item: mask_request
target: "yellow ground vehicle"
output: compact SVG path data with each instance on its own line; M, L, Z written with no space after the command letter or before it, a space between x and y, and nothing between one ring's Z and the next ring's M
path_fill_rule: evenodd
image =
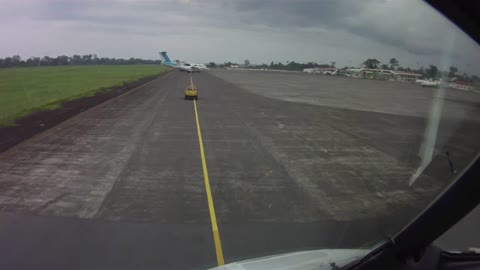
M191 99L197 100L198 98L198 90L193 83L193 81L191 78L191 84L188 86L187 87L185 91L185 95L184 100Z

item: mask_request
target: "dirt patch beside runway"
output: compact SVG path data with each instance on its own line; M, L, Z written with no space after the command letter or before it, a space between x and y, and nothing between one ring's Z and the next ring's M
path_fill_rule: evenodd
M114 87L104 91L97 92L94 96L84 97L62 103L60 108L52 110L42 111L36 112L30 115L21 118L16 121L14 126L0 127L0 153L29 138L60 123L65 120L102 103L129 91L141 85L163 76L165 73L158 75L148 76L133 82L127 83L119 87Z

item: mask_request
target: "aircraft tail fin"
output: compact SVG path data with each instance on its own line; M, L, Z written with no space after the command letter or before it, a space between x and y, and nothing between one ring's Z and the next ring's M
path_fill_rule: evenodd
M168 56L166 51L161 51L163 52L159 52L162 62L165 62L172 63L171 59Z

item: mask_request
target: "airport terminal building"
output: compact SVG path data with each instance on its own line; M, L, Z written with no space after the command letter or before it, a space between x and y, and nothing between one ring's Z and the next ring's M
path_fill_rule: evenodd
M360 68L356 69L349 69L348 72L351 77L358 78L371 79L388 80L392 80L404 82L414 82L422 76L421 74L391 70L375 69Z

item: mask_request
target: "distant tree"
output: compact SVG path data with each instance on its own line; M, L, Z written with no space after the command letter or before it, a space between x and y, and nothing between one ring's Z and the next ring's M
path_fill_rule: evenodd
M103 58L98 58L97 60L97 64L102 65L106 64L109 59L107 58L101 57ZM71 59L71 63L73 60L74 59Z
M54 62L52 58L48 56L44 56L41 60L41 65L44 66L54 65Z
M285 68L284 64L282 62L278 62L274 65L274 69L284 70Z
M215 68L216 66L217 65L213 62L210 62L206 65L210 68Z
M388 70L389 68L390 67L386 64L382 64L381 67L381 69Z
M0 67L6 67L37 66L41 65L42 66L70 65L86 65L90 64L103 65L115 65L138 64L159 64L162 62L159 60L154 60L135 58L131 58L127 60L120 58L99 58L95 55L90 54L81 56L76 54L69 57L70 56L63 55L55 57L45 56L41 58L37 57L31 57L23 61L19 55L15 55L11 57L7 57L4 59L0 59Z
M28 66L36 66L40 64L40 61L41 59L37 57L31 57L27 59L25 63L27 67Z
M270 69L280 69L282 70L286 68L287 66L288 68L292 67L293 63L294 65L295 63L294 61L290 62L289 63L286 67L283 63L279 62L274 62L273 60L270 64Z
M316 64L318 63L313 62L309 62L303 67L306 68L313 68L318 65Z
M244 64L247 68L250 64L250 62L247 58L244 62Z
M448 77L451 78L455 77L456 73L458 72L458 68L457 68L453 66L449 67Z
M82 58L82 64L86 64L87 65L92 63L92 61L93 55L91 54L87 55L83 55Z
M472 80L466 72L463 72L461 76L461 79L467 81L472 81Z
M390 67L393 71L394 70L398 67L399 67L399 63L397 59L395 58L391 58L389 62L390 63Z
M71 63L75 65L77 65L82 64L82 57L80 55L76 55L76 54L72 56Z
M438 70L437 75L436 77L439 78L447 78L448 76L448 74L449 72L445 70L446 71Z
M11 67L12 65L12 58L10 57L6 57L3 61L3 66L6 67Z
M437 66L433 65L429 65L429 68L426 69L425 72L427 76L427 77L435 79L437 76L439 71L438 70Z
M330 66L334 68L336 64L335 60L334 62L333 60L330 64Z
M285 65L285 69L290 70L297 70L301 69L301 64L297 63L294 61L287 61L287 64Z
M21 57L18 55L14 55L13 57L12 55L11 62L11 66L19 66L21 63Z
M380 64L380 61L376 59L367 59L367 60L363 62L363 64L366 68L373 69L377 69L379 64Z
M60 56L59 55L56 59L57 65L68 65L69 63L69 57L64 55Z
M425 68L422 66L420 66L420 67L416 72L420 74L425 75Z

